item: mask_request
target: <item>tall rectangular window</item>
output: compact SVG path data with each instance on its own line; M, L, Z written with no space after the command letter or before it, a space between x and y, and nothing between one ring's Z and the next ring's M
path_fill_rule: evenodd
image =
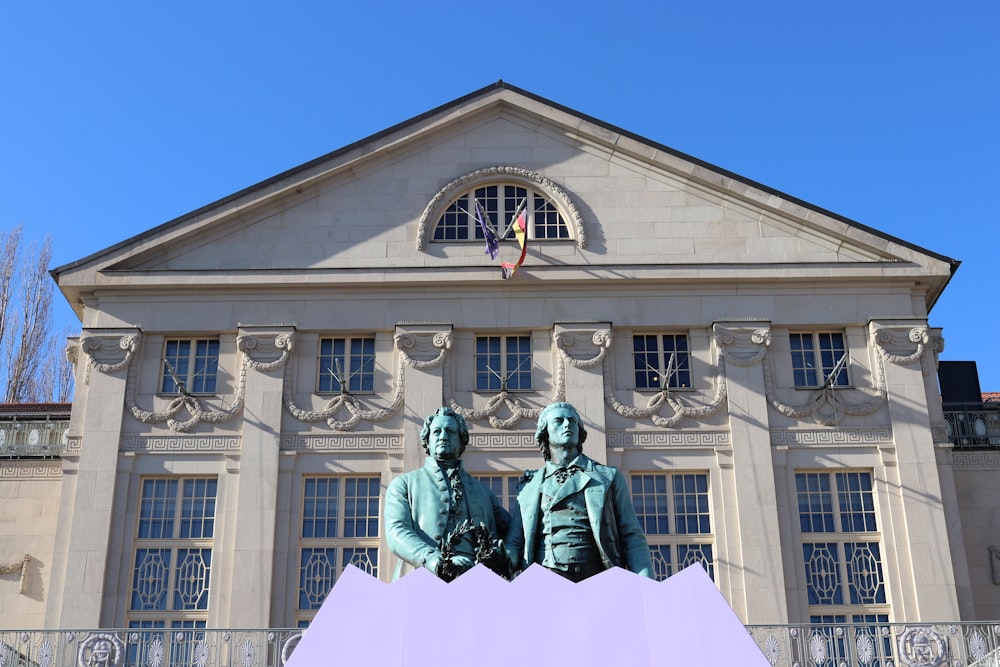
M834 386L840 387L849 386L848 365L849 360L843 333L831 332L792 332L790 336L791 357L795 388L812 388Z
M714 580L713 536L711 525L708 489L708 475L704 473L638 473L631 475L632 501L649 545L656 579L662 580L694 563L700 563Z
M375 345L375 336L362 337L324 338L320 340L318 393L336 393L346 390L352 393L370 393L374 391Z
M530 335L502 336L477 336L475 352L476 371L475 388L479 391L520 391L532 389L531 377L532 363L531 340Z
M353 565L377 578L380 510L380 476L353 477L324 477L304 477L299 559L298 622L309 621L322 604L338 577L346 566Z
M633 359L635 378L635 385L637 389L691 388L690 354L687 335L681 334L634 334L633 339Z
M219 357L219 341L215 339L169 339L165 341L161 379L160 393L169 394L177 393L184 394L210 394L215 392Z
M811 623L844 622L888 622L888 609L881 551L881 536L878 529L874 500L872 474L867 471L843 471L839 472L799 472L795 477L807 599Z
M216 506L217 482L215 478L172 478L144 478L141 483L128 612L130 627L149 628L181 627L202 628L207 617Z

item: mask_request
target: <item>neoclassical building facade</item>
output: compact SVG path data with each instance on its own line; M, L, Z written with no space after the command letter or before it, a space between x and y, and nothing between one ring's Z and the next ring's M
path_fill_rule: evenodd
M0 595L0 626L49 628L292 628L308 624L343 568L353 564L388 582L395 564L386 547L380 516L384 492L391 479L422 464L419 429L424 417L445 404L465 416L472 434L464 465L509 504L521 472L542 464L533 439L536 414L550 401L567 400L579 408L589 432L586 454L623 470L661 578L693 562L704 566L742 621L749 624L919 622L1000 617L1000 601L983 555L990 534L970 536L958 507L974 488L990 488L998 473L954 462L938 395L935 366L944 341L927 316L959 263L500 82L54 271L58 286L82 319L82 335L70 345L76 362L76 393L62 457L20 464L46 467L41 481L24 472L0 478L7 516L33 514L35 529L7 520L6 559L32 551L37 588L33 595Z

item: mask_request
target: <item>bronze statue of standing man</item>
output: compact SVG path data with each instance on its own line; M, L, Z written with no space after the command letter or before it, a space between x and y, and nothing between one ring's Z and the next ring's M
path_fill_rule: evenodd
M519 491L506 546L514 572L536 562L576 583L616 565L653 579L653 570L648 545L635 513L627 483L617 469L597 463L581 452L587 434L576 409L568 403L553 403L544 408L539 416L536 432L536 440L546 461L544 468L534 472Z
M449 582L480 561L504 577L508 571L507 558L501 540L507 533L510 517L489 488L471 476L462 468L461 457L469 441L469 432L463 417L449 408L440 408L425 420L420 439L427 456L424 466L393 479L387 487L384 516L388 548L401 559L393 576L394 580L418 567L424 567Z

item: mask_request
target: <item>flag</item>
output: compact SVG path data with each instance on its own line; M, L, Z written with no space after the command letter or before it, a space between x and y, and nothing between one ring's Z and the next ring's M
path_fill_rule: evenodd
M483 232L486 242L486 248L485 253L490 255L492 259L496 259L499 252L499 242L491 227L487 223L477 198L475 202L475 208L477 220Z
M502 276L503 280L510 279L517 270L524 262L526 255L526 247L527 243L526 232L526 208L519 215L513 227L518 242L521 248L521 254L516 264L505 262L501 263Z

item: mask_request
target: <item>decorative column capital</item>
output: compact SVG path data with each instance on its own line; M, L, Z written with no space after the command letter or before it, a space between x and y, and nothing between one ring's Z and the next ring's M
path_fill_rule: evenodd
M245 355L247 367L262 372L269 372L284 366L293 348L294 336L296 329L294 325L242 325L238 325L237 348Z
M888 362L897 365L910 365L923 358L925 350L930 349L936 355L944 350L944 340L941 334L941 329L929 327L924 320L873 320L868 323L871 337L879 354Z
M87 357L87 371L85 377L85 382L89 381L90 370L94 369L105 374L113 373L128 367L138 348L141 336L141 330L137 328L88 328L83 330L79 338L79 347Z
M452 324L397 324L394 336L394 343L408 366L420 370L429 370L440 366L444 360L453 342Z
M720 353L728 362L741 367L749 367L759 364L764 358L771 341L770 322L717 322L713 324L713 336Z
M553 328L553 342L560 356L567 364L579 368L592 368L602 363L612 343L611 323L556 323Z

